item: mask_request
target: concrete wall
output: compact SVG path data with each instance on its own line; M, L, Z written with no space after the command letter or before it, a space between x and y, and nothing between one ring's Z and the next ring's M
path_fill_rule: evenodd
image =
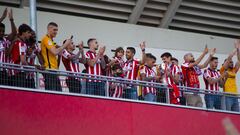
M24 90L0 88L0 127L1 135L81 135L177 135L225 135L226 133L222 124L228 117L235 126L237 130L240 130L240 118L239 114L235 114L216 112L209 110L200 110L157 104L132 102L100 98L95 98L88 96L75 96L63 93L59 94L47 93L49 91L38 91Z
M136 25L113 22L93 19L71 16L45 12L37 12L38 29L38 33L39 41L46 33L46 27L49 22L53 21L59 24L59 32L57 38L54 40L60 45L64 39L69 38L72 34L74 42L78 42L82 40L86 43L87 39L93 37L97 38L100 44L107 46L107 55L112 57L113 53L110 50L120 46L124 47L129 46L135 46L139 50L138 46L140 42L145 41L147 42L147 52L151 52L158 57L157 63L161 63L160 56L162 52L168 51L172 53L176 57L180 60L181 64L183 61L183 55L188 52L193 52L195 56L198 56L203 49L206 43L211 48L217 47L217 55L220 59L219 65L221 65L223 61L227 56L228 53L232 51L234 45L234 39L199 34L184 32L170 30L157 28L148 27ZM13 10L15 21L18 26L23 23L29 24L29 9L27 8L22 9L14 8ZM10 30L7 18L4 22L7 25L6 32L7 34ZM137 51L136 58L141 58L139 52L141 51ZM0 6L0 13L2 13L5 7ZM203 82L201 76L201 86L204 86ZM238 75L238 81L239 83L240 75ZM61 69L64 69L62 65L61 64ZM239 84L240 89L240 83Z

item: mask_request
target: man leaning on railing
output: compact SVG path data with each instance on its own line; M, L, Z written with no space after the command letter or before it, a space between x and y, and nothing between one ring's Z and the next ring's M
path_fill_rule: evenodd
M239 112L239 106L238 97L234 95L238 93L237 86L236 75L239 70L240 66L240 40L237 40L235 43L235 48L231 54L228 57L225 61L223 65L220 70L221 74L224 74L224 72L227 72L227 76L225 77L225 81L226 80L223 88L224 90L224 92L230 93L233 95L227 95L225 100L226 102L226 109L230 111L235 111ZM238 61L237 59L237 63L236 61L235 66L232 59L233 57L237 52Z

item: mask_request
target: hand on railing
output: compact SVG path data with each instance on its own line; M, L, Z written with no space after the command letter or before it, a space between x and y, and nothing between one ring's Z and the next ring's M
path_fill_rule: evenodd
M39 65L35 65L35 68L39 70L45 70L46 69L45 66Z

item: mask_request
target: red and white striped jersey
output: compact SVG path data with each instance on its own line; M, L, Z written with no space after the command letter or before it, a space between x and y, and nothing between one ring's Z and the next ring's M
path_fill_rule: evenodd
M103 75L102 72L101 64L101 60L99 58L93 67L88 65L86 62L85 66L88 74L95 75ZM96 58L97 54L96 53L89 50L90 51L87 51L85 56L86 58L87 59L91 59L89 60ZM94 82L102 82L100 81L94 80ZM90 82L93 80L89 80Z
M67 51L65 48L62 53L62 61L65 67L65 68L67 71L76 72L80 73L81 72L80 70L79 59L72 59L72 60L68 57L76 55L72 53Z
M10 63L15 64L23 65L22 64L20 58L20 56L24 55L25 58L26 56L26 51L27 47L26 43L25 43L22 41L18 40L14 42L13 47L11 51L11 56ZM11 70L10 73L10 75L14 75L20 72L16 70Z
M168 65L163 63L163 64L160 65L162 70L164 70L164 72L163 83L168 84L170 85L175 84L175 83L172 78L167 76L166 73L167 69L168 70L171 72L172 76L179 75L180 74L180 70L179 70L178 66L171 64ZM164 66L161 65L165 64L164 65Z
M6 55L6 49L9 48L10 45L10 41L8 40L4 37L1 39L0 40L0 63L9 63L9 59Z
M27 45L26 62L27 60L28 65L34 66L35 64L35 60L38 53L40 53L41 50L40 49L36 43L34 48L33 48L29 45ZM30 72L27 74L27 78L34 78L34 72Z
M145 65L143 66L142 66L140 70L140 74L145 74L147 78L148 77L155 77L156 75L155 71L151 68ZM143 95L145 95L149 93L156 94L156 88L152 87L143 87L142 89L143 93ZM155 80L151 80L150 82L155 82ZM149 85L151 86L153 84Z
M123 70L125 75L126 79L135 80L136 80L137 76L138 76L138 72L140 64L141 63L137 60L129 60L131 61L126 61L124 64Z
M34 48L30 47L32 46L27 45L26 62L27 60L29 66L30 65L34 65L35 64L35 60L38 53L40 53L41 50L40 49L36 43Z
M124 60L120 57L115 57L113 58L118 61L117 62L123 69L124 65Z
M216 79L220 78L220 72L215 70L213 70L209 68L207 69L206 70L205 68L203 77L205 84L205 88L208 90L219 91L219 82L217 82L213 84L208 84L210 83L206 80L209 78Z
M124 84L112 82L110 84L109 82L110 92L111 97L120 98L122 97L124 86ZM115 86L113 88L110 86Z

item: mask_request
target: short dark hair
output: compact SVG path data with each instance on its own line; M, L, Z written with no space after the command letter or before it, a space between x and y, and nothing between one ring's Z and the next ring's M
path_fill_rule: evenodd
M96 38L90 38L89 40L88 38L87 44L89 45L91 41L96 40Z
M116 47L115 54L114 56L117 57L117 53L123 51L124 53L124 49L122 47L118 47L117 49Z
M58 27L57 23L53 22L51 22L48 24L48 28L49 26L53 26Z
M154 59L156 62L156 57L155 56L151 54L150 57L150 59Z
M173 60L179 62L177 58L173 57L171 59L172 62Z
M150 58L152 54L151 53L147 53L145 54L146 58Z
M131 47L127 47L127 50L130 50L134 55L136 52L135 48Z
M30 26L26 24L21 24L23 25L20 25L18 29L19 35L23 35L21 34L28 31L31 32L33 31Z
M145 54L146 58L154 59L156 62L156 57L150 53L147 53Z
M166 57L168 58L171 57L173 56L168 52L166 52L162 54L161 57L161 58Z
M0 27L5 29L5 24L1 23L0 22Z
M218 57L213 57L209 60L211 61L218 60Z

